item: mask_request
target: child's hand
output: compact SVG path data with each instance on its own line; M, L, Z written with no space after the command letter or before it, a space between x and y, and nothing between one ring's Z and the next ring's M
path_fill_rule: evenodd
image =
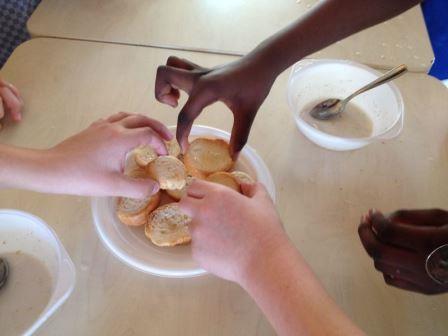
M53 180L58 180L60 183L52 183L49 192L95 196L121 196L137 198L144 198L157 192L159 188L158 184L150 179L136 179L124 175L123 171L126 154L135 147L145 144L151 145L158 154L168 154L163 140L169 140L173 137L171 133L162 123L144 116L121 112L106 119L100 119L83 131L67 139L53 148L48 150L48 168Z
M230 144L231 151L233 156L237 155L246 143L254 119L259 108L268 94L276 76L266 67L259 62L246 57L226 65L210 69L201 67L186 60L172 56L168 58L166 66L160 66L157 72L155 88L155 96L161 102L176 107L178 103L180 89L189 94L189 99L183 107L178 117L177 136L179 142L184 150L188 144L188 136L194 121L205 107L217 101L225 103L234 114L234 124Z
M193 218L189 226L192 237L192 249L193 257L203 268L220 277L242 284L259 261L270 257L278 249L290 243L285 233L272 201L263 185L259 184L244 184L242 188L244 196L229 188L214 183L197 180L187 189L187 195L180 201L179 205L183 212Z
M10 114L13 120L18 122L22 119L22 115L23 101L17 88L11 84L1 79L0 80L0 122L2 118L3 119L6 113Z
M427 210L400 210L387 217L380 212L371 210L362 220L358 230L361 241L367 252L374 261L375 268L383 274L385 282L392 286L416 292L427 294L436 294L448 292L448 283L440 284L431 278L426 267L426 261L428 257L435 249L448 243L448 212L440 209L431 209ZM440 260L440 269L445 281L448 273L447 260Z

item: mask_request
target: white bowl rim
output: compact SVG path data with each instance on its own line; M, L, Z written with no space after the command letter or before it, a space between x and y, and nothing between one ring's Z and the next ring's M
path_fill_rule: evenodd
M351 138L341 137L326 133L310 125L298 115L295 112L290 99L290 87L289 85L295 73L296 68L302 64L304 68L321 64L332 64L332 63L349 65L366 71L378 77L384 74L366 65L354 61L341 59L336 59L324 58L320 59L306 58L295 63L291 70L288 81L288 102L294 118L298 118L305 123L307 128L312 128L312 131L319 135L327 137L329 139L339 139L355 141L371 142L376 139L381 138L392 130L400 120L400 118L404 118L405 111L403 98L399 89L392 80L384 85L389 87L397 101L398 105L399 114L394 122L385 130L381 133L370 137L357 137Z
M100 223L98 207L103 198L97 197L93 197L91 203L91 208L95 229L99 236L102 242L110 252L122 262L128 266L138 271L149 274L161 277L174 278L190 278L208 274L208 272L199 267L187 270L181 269L169 269L169 270L143 263L132 257L129 257L126 252L116 248L107 238L105 234L100 228L99 222ZM241 152L245 152L247 156L254 158L260 167L260 170L264 172L267 180L265 185L274 203L275 203L276 197L275 187L271 173L264 162L253 147L246 145ZM192 131L214 131L218 137L230 138L230 133L213 127L202 125L194 125ZM176 126L172 125L167 127L171 130L176 129Z

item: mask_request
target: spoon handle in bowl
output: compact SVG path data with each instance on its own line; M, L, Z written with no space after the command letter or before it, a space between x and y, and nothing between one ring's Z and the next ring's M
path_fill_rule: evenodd
M374 88L387 82L397 78L403 74L407 71L407 67L404 63L392 69L381 76L379 77L375 80L361 88L349 96L345 99L344 98L344 103L346 103L350 100L354 98L356 96L369 90Z

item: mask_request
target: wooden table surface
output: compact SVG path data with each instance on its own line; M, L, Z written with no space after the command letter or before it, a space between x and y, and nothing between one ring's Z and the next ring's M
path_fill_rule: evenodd
M212 0L191 0L187 1L171 0L134 0L130 1L114 0L43 0L28 22L28 28L33 36L57 37L138 45L165 47L189 50L201 50L240 55L252 50L258 43L279 30L309 10L317 0L228 0L224 1ZM413 71L427 72L434 57L420 8L415 7L397 18L352 36L313 55L320 58L341 58L353 60L380 68L389 68L405 62Z
M255 121L249 142L256 149L269 167L277 187L278 209L288 233L337 303L368 335L443 335L448 329L448 295L427 297L386 286L362 247L357 234L357 227L361 214L371 207L389 211L399 208L448 207L448 166L448 90L437 81L423 74L407 74L397 81L406 105L406 119L403 134L396 140L373 144L363 149L350 152L333 152L322 149L307 141L297 130L287 105L285 93L288 73L284 72L278 79ZM272 335L274 331L250 298L236 285L211 276L188 279L169 279L150 276L130 269L108 252L99 240L93 226L89 199L71 196L44 195L25 191L0 190L0 204L2 208L16 208L38 215L54 228L74 261L77 271L77 284L72 296L41 330L39 335ZM175 123L178 110L156 103L153 94L156 67L173 52L161 49L53 39L34 39L18 48L2 70L0 75L18 86L22 91L26 104L23 122L17 126L9 124L0 132L0 142L36 148L46 148L83 129L95 120L121 110L144 113L170 124ZM198 123L230 130L232 117L219 102L206 110L199 119ZM235 57L178 51L178 55L208 65L230 61Z

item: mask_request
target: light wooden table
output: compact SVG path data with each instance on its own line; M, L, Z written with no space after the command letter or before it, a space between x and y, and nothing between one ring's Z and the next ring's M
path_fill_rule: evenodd
M373 144L361 150L349 152L331 152L317 147L306 140L297 130L287 105L285 92L288 73L279 77L256 119L249 141L265 161L277 184L278 208L291 239L304 255L335 300L354 321L370 335L442 335L448 330L448 296L425 297L386 286L363 249L357 235L359 217L371 206L388 212L398 208L448 207L448 152L448 90L437 81L422 74L408 74L396 81L406 103L405 128L400 138L390 142ZM75 263L77 270L77 284L72 296L41 331L40 335L271 335L275 333L253 302L238 286L211 276L188 279L165 279L142 274L125 266L103 247L94 230L90 210L89 199L70 196L42 195L24 191L2 190L0 194L1 208L17 208L36 214L53 226ZM7 125L0 133L0 142L24 146L46 148L81 130L95 120L121 110L145 113L172 125L179 111L156 102L153 96L153 87L156 68L173 51L159 49L63 40L35 39L19 47L3 69L0 75L16 84L22 91L26 104L23 122L18 126ZM215 104L201 115L199 123L230 130L232 118L222 104ZM177 51L178 55L208 65L230 61L234 57Z
M171 0L134 0L130 1L114 0L43 0L28 22L28 28L33 36L58 37L76 39L173 48L191 50L203 50L238 55L247 53L263 40L305 13L318 0L191 0L187 1ZM405 62L414 71L427 72L434 57L420 8L415 7L403 15L341 41L312 56L322 58L340 58L354 60L381 68L389 68Z

